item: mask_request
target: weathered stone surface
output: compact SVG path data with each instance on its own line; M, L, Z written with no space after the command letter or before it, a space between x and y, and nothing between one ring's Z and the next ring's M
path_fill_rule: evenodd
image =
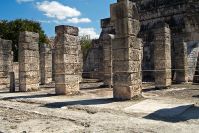
M2 89L8 87L9 87L10 83L9 72L11 72L13 68L13 62L12 47L12 41L1 39L0 40L0 89Z
M113 41L112 48L113 70L113 94L115 99L128 100L135 96L139 96L141 94L142 86L141 69L142 51L140 43L138 38L137 37L138 31L139 33L140 24L136 14L137 8L134 6L130 6L135 4L134 3L128 0L123 0L111 6L111 20L114 21L116 32L115 38Z
M45 44L41 44L40 47L40 70L41 84L47 84L51 82L52 82L52 54L51 47L49 45Z
M175 61L175 81L178 83L184 82L188 82L188 61L187 57L188 59L187 50L187 43L185 43L182 35L177 35L179 36L173 36L174 44L175 59L174 63Z
M80 53L80 44L78 41L78 28L69 26L57 26L56 29L57 37L56 35L55 44L54 54L55 72L55 90L56 94L61 95L69 95L78 93L79 89L80 76L81 72L81 65L79 55L80 57L79 51Z
M171 85L171 77L172 79L171 70L171 39L170 35L171 35L169 28L169 26L165 24L163 24L163 26L159 28L155 29L154 30L155 39L154 40L154 57L155 75L155 86L158 88L163 88L167 87Z
M19 38L19 90L23 92L35 90L38 90L39 86L40 77L39 70L39 43L38 45L39 39L39 34L37 33L30 32L24 31L26 32L21 32Z
M79 31L77 27L70 26L60 25L61 26L56 26L55 29L56 34L63 35L65 35L67 39L71 38L70 39L70 40L76 38L74 37L67 37L67 36L71 35L76 36L78 36L78 33Z

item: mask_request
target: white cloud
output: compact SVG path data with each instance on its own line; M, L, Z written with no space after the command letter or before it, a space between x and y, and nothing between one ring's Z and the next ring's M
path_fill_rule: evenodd
M46 16L53 18L55 18L59 20L63 20L67 18L68 17L76 17L81 15L81 12L76 9L77 8L72 8L68 6L66 6L56 1L50 1L52 2L46 1L42 1L44 2L37 2L36 5L39 10L44 12Z
M91 27L92 28L80 28L79 26L79 35L82 36L86 36L86 35L90 36L91 39L95 39L99 38L99 34L96 33L95 29Z
M30 2L35 1L33 0L16 0L17 2L17 3Z
M68 21L66 22L71 23L75 23L73 24L82 23L90 23L92 21L88 18L71 18L66 20Z

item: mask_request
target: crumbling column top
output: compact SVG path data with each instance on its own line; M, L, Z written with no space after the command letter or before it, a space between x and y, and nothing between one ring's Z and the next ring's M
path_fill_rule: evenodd
M79 29L76 27L65 25L58 25L60 26L56 26L55 29L56 34L68 34L76 36L78 36Z

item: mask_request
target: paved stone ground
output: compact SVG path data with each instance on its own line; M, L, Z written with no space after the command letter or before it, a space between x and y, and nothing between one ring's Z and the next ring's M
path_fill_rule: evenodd
M77 96L54 96L54 89L49 86L43 87L39 92L15 93L7 93L5 89L0 92L0 132L7 133L20 133L24 132L31 133L49 133L54 132L58 133L67 132L125 132L140 133L144 132L149 133L163 133L167 132L172 133L193 133L198 132L199 126L199 87L196 85L174 85L171 89L163 90L156 90L149 86L142 92L143 98L120 102L112 100L112 89L106 88L98 88L98 85L93 84L91 85L84 84L79 95Z

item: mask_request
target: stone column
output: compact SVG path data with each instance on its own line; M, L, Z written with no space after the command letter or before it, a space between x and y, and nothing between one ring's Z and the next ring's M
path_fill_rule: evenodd
M10 82L9 77L9 72L13 71L12 70L13 64L12 45L12 41L8 40L0 39L0 89L2 89L8 87L9 87Z
M175 58L175 80L177 83L188 82L188 64L187 55L188 57L187 52L187 45L184 41L182 36L174 36L174 43L175 55L174 60Z
M78 28L70 26L66 26L62 25L61 26L57 26L55 29L56 33L55 44L55 86L56 94L65 95L69 95L78 93L79 89L79 75L80 71L79 56L78 50L80 45L78 39Z
M155 84L156 88L165 88L171 85L171 49L171 38L170 29L168 25L164 24L163 23L160 27L160 28L155 29L154 34L155 37L154 42L154 57L155 75Z
M198 52L198 57L196 67L195 74L193 79L193 83L199 83L199 54Z
M142 55L141 44L138 38L137 39L137 35L140 29L140 25L137 8L136 9L136 4L132 2L129 0L121 0L117 3L111 5L111 21L115 24L116 32L115 38L113 41L112 49L113 69L113 95L115 99L125 100L129 100L133 97L138 96L141 94L142 87L141 66L141 57Z
M104 84L110 87L112 86L112 50L111 41L112 43L111 36L107 34L106 34L103 39L102 44L103 42L103 73L104 71L103 78Z
M39 73L39 43L38 45L39 39L39 34L37 33L30 32L24 31L26 32L21 32L19 38L19 90L23 92L29 91L38 90L39 86L39 82L40 78Z
M51 82L52 82L52 52L50 46L49 46L46 44L41 44L40 47L40 73L41 81L40 79L42 86L43 84L47 84Z
M52 81L55 81L55 49L53 47L52 52Z

